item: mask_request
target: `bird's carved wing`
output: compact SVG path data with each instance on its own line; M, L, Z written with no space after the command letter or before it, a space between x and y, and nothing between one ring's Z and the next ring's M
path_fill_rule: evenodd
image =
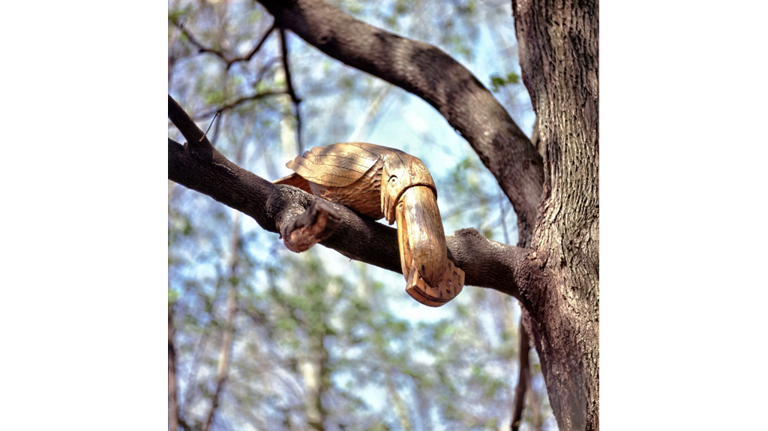
M286 166L308 181L328 187L345 187L360 179L381 159L387 155L377 149L384 148L362 143L340 143L322 147L315 147L287 163Z

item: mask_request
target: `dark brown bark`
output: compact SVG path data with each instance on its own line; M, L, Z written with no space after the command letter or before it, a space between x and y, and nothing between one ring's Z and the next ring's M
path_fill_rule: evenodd
M289 226L300 227L302 222L295 222L310 206L314 200L321 200L338 214L337 226L330 236L318 243L336 250L345 256L395 272L402 273L396 230L352 211L345 207L308 194L294 187L273 184L234 164L216 150L180 106L169 95L169 117L189 142L182 145L168 138L168 159L169 179L213 198L254 218L265 230L286 234ZM465 284L496 289L513 296L527 304L529 299L520 295L522 287L528 292L542 262L541 254L535 254L529 249L502 244L485 238L475 229L463 229L446 238L449 259L465 271ZM307 214L307 221L313 217Z
M295 252L301 252L307 250L317 243L329 237L335 230L338 225L340 218L336 211L327 201L319 199L315 199L305 211L291 223L287 225L281 235L287 248Z
M259 0L274 16L278 26L289 29L306 41L330 56L415 94L429 103L441 113L455 130L468 140L484 164L493 174L517 212L519 232L530 233L533 229L542 192L543 176L543 161L527 138L496 99L469 71L440 49L429 44L407 39L360 21L334 7L321 1L305 0L280 1L272 0ZM520 238L530 237L524 234Z
M322 1L302 0L284 1L260 0L275 18L277 27L289 29L330 56L420 96L437 109L470 144L496 178L518 215L521 247L514 247L489 241L473 229L462 230L446 238L449 256L466 274L466 284L493 288L518 298L523 306L523 322L539 355L550 400L560 430L599 430L599 353L598 54L598 2L512 1L523 77L537 115L535 148L492 96L473 75L438 48L397 36L359 21ZM181 109L169 101L169 116L191 144L182 146L169 139L169 178L208 195L251 216L267 231L282 232L317 198L291 187L274 185L234 165L212 148L192 122L179 118ZM322 244L349 257L400 273L400 264L395 231L338 205L330 204L339 214L338 228Z
M545 196L534 233L532 247L548 256L543 269L548 287L547 294L532 300L534 307L525 322L533 337L541 362L551 404L561 430L599 430L599 297L598 108L598 5L596 1L565 2L555 1L518 1L512 0L524 84L530 93L537 120L540 144L545 153Z

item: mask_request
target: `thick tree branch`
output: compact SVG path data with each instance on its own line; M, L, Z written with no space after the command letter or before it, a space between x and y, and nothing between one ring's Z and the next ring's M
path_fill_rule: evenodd
M301 216L316 200L324 201L319 205L331 207L338 215L337 228L324 240L324 233L318 236L321 245L336 250L345 256L398 273L402 271L396 230L356 213L341 205L328 202L290 186L275 185L236 165L223 156L204 139L200 140L203 133L189 118L169 95L169 116L188 140L198 142L194 145L182 145L168 138L168 159L169 179L211 197L220 202L252 217L266 230L284 234L292 232L287 228L307 226L299 218L312 219L312 215ZM536 279L541 257L529 249L502 244L485 238L475 229L462 229L447 237L448 257L465 272L465 284L492 288L511 295L527 305L531 304L531 281Z
M516 210L521 240L520 245L527 245L535 223L543 188L543 172L542 159L528 139L489 91L465 68L444 52L434 46L404 38L364 23L332 6L318 0L295 0L289 1L259 0L274 15L277 26L289 29L308 42L330 56L400 87L422 98L438 110L455 130L465 137L485 165L493 174Z
M211 151L215 151L202 130L200 129L183 109L169 94L168 97L168 114L171 121L179 130L188 142L189 147L201 152L209 154L200 154L209 160L212 156Z

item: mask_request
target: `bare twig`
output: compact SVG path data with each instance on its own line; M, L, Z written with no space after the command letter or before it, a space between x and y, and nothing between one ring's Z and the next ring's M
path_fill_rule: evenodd
M182 412L192 404L193 397L197 394L197 378L202 358L207 354L208 346L208 338L201 337L194 349L192 358L187 367L186 378L186 388L183 403L179 403L179 411ZM184 416L180 414L178 418L180 425L186 430L197 429L197 425L191 426L184 420ZM206 323L200 332L204 334L208 333L210 323ZM194 422L194 418L190 418L190 421Z
M211 425L220 400L220 396L227 377L229 358L234 332L233 322L236 311L236 287L234 282L230 282L228 287L226 323L224 328L217 372L216 387L212 400L212 405L204 425L203 431L209 431ZM234 279L237 273L238 253L240 246L239 224L240 216L240 212L235 212L235 217L231 247L230 278Z
M224 112L233 109L246 102L257 100L267 97L283 95L289 94L286 90L273 90L255 94L254 95L240 98L214 109L196 115L193 117L197 120L209 117L217 112Z
M242 61L248 62L261 48L269 36L276 27L274 23L272 25L263 36L257 45L247 55L233 59L227 62L227 69L231 68L234 63Z
M524 327L521 318L518 331L519 343L519 375L513 403L513 412L511 426L511 431L518 431L522 420L525 401L526 390L530 387L530 369L529 354L530 346L528 333Z
M293 87L289 64L289 55L287 45L285 30L282 28L279 29L282 55L282 60L288 92L295 107L295 112L297 124L296 129L298 155L303 153L301 134L302 125L300 111L300 107L301 99L298 98Z
M185 27L183 23L179 22L174 23L182 32L192 44L198 48L198 53L210 53L215 55L225 62L228 62L228 60L223 52L207 47L197 40L197 38Z
M263 63L252 85L255 87L260 83L266 73L268 72L270 67L275 63L282 59L278 57L273 57Z
M221 111L217 111L215 114L214 118L211 121L208 128L204 134L204 138L205 137L212 126L217 117L221 114ZM201 139L202 141L202 138Z
M168 314L168 379L169 415L169 431L177 431L179 422L179 412L178 403L177 384L176 361L176 356L173 338L174 331L172 321L172 311L169 307Z
M180 22L174 23L184 34L192 44L198 48L198 53L210 53L218 57L226 63L226 69L229 70L234 63L241 62L248 62L261 48L272 32L275 28L274 24L270 27L253 49L247 54L243 56L233 57L229 52L214 49L204 45Z
M533 421L533 429L540 431L541 429L541 423L540 418L541 414L537 395L532 386L532 380L530 377L528 380L528 392L530 401L529 402L532 409Z
M214 151L213 147L209 140L205 137L205 133L201 130L177 102L168 94L168 115L170 120L179 130L187 141L189 149L195 152L197 157L200 157L206 160L210 160L213 155L212 151Z

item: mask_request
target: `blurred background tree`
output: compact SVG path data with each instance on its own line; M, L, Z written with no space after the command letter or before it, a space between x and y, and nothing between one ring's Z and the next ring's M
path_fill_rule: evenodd
M275 234L263 230L254 221L206 196L169 181L169 423L171 429L366 430L509 429L518 371L520 309L516 299L496 291L469 287L454 301L436 310L421 305L405 294L403 276L352 260L319 246L299 255L286 250ZM407 92L332 59L289 32L274 28L273 17L257 2L171 1L168 8L168 84L170 93L205 130L218 110L222 113L208 133L213 145L230 160L263 178L276 179L291 172L283 165L303 150L332 143L359 141L399 148L422 159L435 177L446 233L472 225L488 238L511 245L517 242L517 221L512 207L474 151L431 106ZM331 3L367 23L442 48L481 79L530 137L534 117L520 77L510 5L508 1L397 1L339 1ZM535 351L531 350L531 384L520 429L556 429ZM181 137L177 129L169 123L169 137Z

